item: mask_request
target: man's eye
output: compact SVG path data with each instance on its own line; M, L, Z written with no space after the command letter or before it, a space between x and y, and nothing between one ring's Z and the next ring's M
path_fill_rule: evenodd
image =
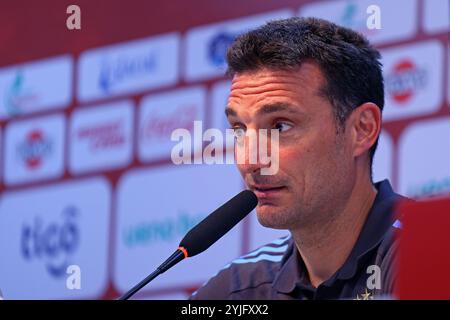
M274 125L274 129L276 129L280 131L278 132L283 132L288 130L292 128L292 125L289 124L284 122L278 122Z

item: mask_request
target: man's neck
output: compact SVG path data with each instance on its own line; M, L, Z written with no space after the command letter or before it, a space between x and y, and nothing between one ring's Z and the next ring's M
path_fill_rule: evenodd
M309 275L311 284L316 287L331 277L345 262L354 247L363 227L376 196L377 191L370 182L362 187L354 187L350 200L341 212L330 215L335 218L309 228L300 230L291 230L295 242L304 262Z

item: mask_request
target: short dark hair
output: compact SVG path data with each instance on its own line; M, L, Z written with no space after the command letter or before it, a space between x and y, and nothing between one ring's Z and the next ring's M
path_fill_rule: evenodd
M326 79L326 83L319 93L327 98L333 106L337 129L344 129L345 122L353 109L366 102L374 102L382 111L384 104L384 87L380 59L381 55L368 41L364 36L352 30L318 18L294 18L275 20L237 37L227 50L228 75L232 76L236 74L258 70L263 68L291 70L299 66L303 61L311 60L317 63L321 69ZM378 142L378 138L369 151L370 167L372 167L373 158Z

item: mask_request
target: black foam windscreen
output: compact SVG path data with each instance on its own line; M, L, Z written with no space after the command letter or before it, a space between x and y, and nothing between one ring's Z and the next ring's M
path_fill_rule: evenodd
M189 231L181 241L179 246L185 248L189 257L197 255L207 249L225 234L253 210L256 206L258 201L256 196L251 190L244 190L235 196L213 212L204 219Z

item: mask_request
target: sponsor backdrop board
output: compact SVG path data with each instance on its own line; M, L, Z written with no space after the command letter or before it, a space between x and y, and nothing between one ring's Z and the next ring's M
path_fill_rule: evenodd
M450 194L450 33L449 0L370 0L188 1L174 0L169 2L136 0L126 5L118 0L99 5L89 0L76 1L81 10L81 30L67 30L67 2L42 0L5 2L0 3L0 19L9 27L0 29L0 42L4 49L0 58L0 287L6 299L114 299L149 273L173 251L186 231L244 187L235 165L205 164L175 165L170 158L176 142L170 139L175 129L182 128L193 137L190 149L193 160L205 144L193 121L201 121L202 129L216 128L222 132L229 126L223 113L231 83L224 74L226 49L236 36L269 20L297 16L316 16L350 27L366 35L381 52L386 92L383 129L374 163L373 180L389 179L396 190L412 197L421 198ZM204 254L182 263L147 286L136 298L142 299L184 299L231 260L288 233L284 230L271 230L260 226L254 212ZM380 13L380 24L373 22L375 12ZM81 274L79 283L72 277Z

